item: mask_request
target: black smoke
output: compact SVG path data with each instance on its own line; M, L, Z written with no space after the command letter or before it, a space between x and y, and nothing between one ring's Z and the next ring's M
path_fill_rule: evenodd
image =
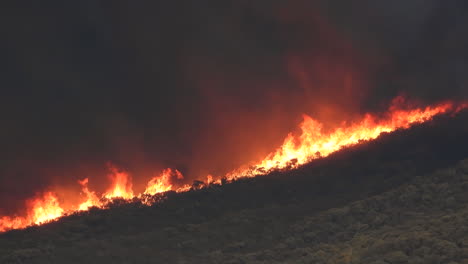
M427 102L450 98L467 98L467 37L465 33L467 4L463 0L356 1L191 1L54 1L5 2L1 10L1 47L0 146L0 209L14 207L25 198L52 184L74 186L77 179L88 177L98 184L105 185L105 163L110 161L130 171L143 184L152 174L166 167L176 167L191 178L210 173L219 174L266 154L281 142L285 134L295 128L302 112L334 121L345 113L363 112L380 105L402 92Z

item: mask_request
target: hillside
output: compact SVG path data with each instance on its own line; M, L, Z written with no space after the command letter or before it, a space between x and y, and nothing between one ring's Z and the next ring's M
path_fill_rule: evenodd
M292 171L273 173L267 176L241 180L227 185L211 187L180 194L170 193L160 197L162 201L150 207L142 206L138 203L124 204L115 203L110 210L96 210L64 218L59 221L42 226L8 232L0 235L0 263L254 263L468 263L468 159L468 112L455 117L442 117L414 128L385 135L378 139L332 155Z

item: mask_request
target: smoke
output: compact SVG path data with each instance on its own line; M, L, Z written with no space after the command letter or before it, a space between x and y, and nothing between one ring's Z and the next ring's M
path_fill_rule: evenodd
M353 40L375 57L380 59L376 65L377 72L373 75L374 81L373 98L381 99L402 92L418 98L429 100L435 100L443 98L468 98L466 73L468 54L465 48L468 39L464 33L464 28L467 22L466 14L468 7L466 1L415 0L405 1L365 1L353 2L336 0L326 2L326 8L330 15Z
M166 167L175 167L191 179L211 173L220 174L252 160L261 158L281 143L285 135L296 127L303 112L332 124L360 112L374 109L394 96L403 92L423 100L468 97L466 86L467 37L462 34L467 21L467 5L463 0L447 1L438 0L376 1L214 1L197 2L180 0L136 2L120 1L80 1L75 3L59 1L33 2L29 5L16 3L2 9L1 28L6 41L1 43L2 57L0 112L2 127L0 134L0 201L0 209L15 208L21 200L50 185L75 186L77 180L87 177L98 186L106 186L105 165L109 160L132 173L135 188L142 188L146 181Z

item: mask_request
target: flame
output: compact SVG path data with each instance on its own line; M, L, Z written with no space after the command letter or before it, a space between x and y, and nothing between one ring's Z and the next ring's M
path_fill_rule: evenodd
M166 192L172 190L171 177L175 177L180 180L183 179L183 175L177 170L173 170L169 168L164 170L163 171L163 172L158 176L151 179L148 183L146 188L143 194L154 195L158 193Z
M60 217L64 215L65 210L61 207L55 194L51 192L45 192L42 197L38 197L27 202L27 212L28 212L26 217L16 216L12 217L6 216L0 218L0 231L2 232L11 229L17 229L36 224L37 225L49 222Z
M181 192L185 192L189 191L192 187L192 186L188 184L184 184L184 185L176 189L175 191L179 193Z
M111 179L112 183L111 187L105 192L103 196L108 199L118 198L131 199L134 197L132 189L132 184L131 179L128 173L121 171L113 165L109 164L109 168L111 172L108 176Z
M58 199L52 192L46 192L42 198L43 199L36 199L32 201L33 213L33 223L38 224L44 223L62 216L65 210L61 208L59 204Z
M88 187L88 181L89 183L88 177L78 182L82 187L82 193L86 195L87 198L86 201L80 204L78 210L81 211L85 211L89 209L91 207L100 207L102 204L99 199L95 193L95 192L90 191Z
M212 184L221 184L241 178L266 174L274 170L292 169L319 158L327 156L344 148L377 138L383 133L390 132L400 129L406 129L413 125L431 120L436 115L447 113L455 114L468 108L468 102L458 104L447 102L421 108L410 108L403 97L398 97L393 100L388 111L380 115L366 113L360 120L349 123L343 123L336 127L325 129L323 124L307 115L303 115L303 120L299 127L301 132L298 136L290 132L284 140L281 146L261 160L228 173L223 177L215 177L211 175L207 175L205 180L196 180L193 185L185 184L175 189L174 181L185 179L178 170L167 168L148 182L142 194L134 195L130 174L108 163L109 172L108 176L111 180L110 187L100 196L88 188L89 178L78 181L81 186L81 192L86 198L80 203L66 210L60 205L56 194L51 191L45 192L41 195L26 202L26 216L0 216L0 232L46 223L77 211L85 211L92 207L105 208L109 201L115 198L129 199L140 198L142 204L150 205L158 200L149 199L149 196L169 191L184 192L194 189L203 188Z
M383 118L368 113L358 122L336 128L332 131L328 133L324 132L323 124L307 115L303 115L303 120L300 127L302 133L298 136L295 136L291 133L286 137L283 143L279 148L257 163L247 167L243 167L227 174L227 179L232 180L243 177L252 177L264 174L273 170L296 168L301 165L309 162L318 158L325 157L343 148L355 145L363 141L368 141L376 138L383 133L408 128L412 125L430 120L436 115L446 113L454 108L453 103L444 103L423 108L418 108L407 110L404 109L405 101L403 97L397 97L393 102L388 112L383 115ZM466 104L461 106L467 108ZM462 110L458 107L456 111Z
M206 184L210 185L211 184L215 181L213 181L213 176L211 175L207 175Z

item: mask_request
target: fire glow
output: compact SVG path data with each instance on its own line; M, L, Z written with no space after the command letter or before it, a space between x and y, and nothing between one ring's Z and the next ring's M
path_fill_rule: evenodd
M198 180L197 188L214 184L221 184L223 178L227 182L246 177L253 177L267 174L272 171L293 169L319 158L328 156L336 151L367 141L375 139L383 133L387 133L400 129L406 129L415 124L423 123L432 119L437 115L450 113L454 114L468 107L468 103L460 104L447 102L421 108L410 108L402 97L397 97L393 102L388 111L381 115L365 114L359 121L351 123L343 123L339 126L325 131L322 123L304 114L300 126L301 131L300 135L288 134L281 146L261 160L244 166L219 177L208 175L204 180ZM166 169L149 180L144 191L140 194L135 194L132 188L132 181L129 174L109 164L109 177L111 184L109 188L100 195L88 188L88 178L78 181L81 188L82 202L70 208L63 208L59 201L66 200L66 197L59 197L54 191L47 191L26 202L26 211L25 215L6 216L0 217L0 232L15 229L19 229L34 225L40 225L79 211L86 211L93 207L104 208L115 198L130 200L138 199L144 204L151 205L143 198L170 191L183 192L191 190L193 187L187 184L182 185L173 183L182 181L185 177L176 169Z

